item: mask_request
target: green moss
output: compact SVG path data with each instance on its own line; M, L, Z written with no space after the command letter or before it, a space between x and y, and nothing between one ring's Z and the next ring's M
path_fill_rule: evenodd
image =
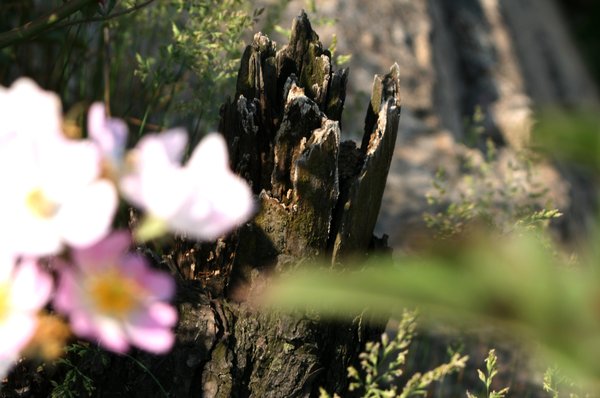
M288 354L292 352L295 348L296 347L292 344L285 342L283 345L283 352L286 354Z
M330 62L328 57L325 62L321 56L323 55L323 51L319 43L310 42L308 46L307 52L304 57L304 62L301 74L300 83L311 99L316 99L316 93L312 86L316 83L318 87L322 87L325 79L330 70Z

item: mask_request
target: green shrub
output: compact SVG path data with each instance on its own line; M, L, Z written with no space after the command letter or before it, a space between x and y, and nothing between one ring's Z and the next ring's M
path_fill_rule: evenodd
M525 151L515 155L505 152L499 158L497 149L489 139L485 156L480 158L475 152L462 161L462 173L459 183L448 181L443 169L439 170L433 182L433 191L426 196L427 201L433 210L424 213L423 217L426 224L439 239L446 239L462 234L470 225L476 225L505 234L512 233L518 228L524 228L528 230L545 230L551 220L562 216L559 210L552 207L548 195L548 189L541 185L536 177L534 159L535 155L531 152Z
M390 339L387 334L383 334L380 342L367 342L365 351L360 354L360 371L354 367L348 367L348 377L350 381L349 392L361 392L364 398L407 398L413 396L426 396L428 387L434 382L440 381L447 375L454 373L464 368L468 357L457 354L452 355L448 362L424 373L414 373L403 386L399 386L399 378L403 375L410 346L416 332L416 316L414 312L404 311L394 338ZM322 388L320 398L328 398L331 396Z

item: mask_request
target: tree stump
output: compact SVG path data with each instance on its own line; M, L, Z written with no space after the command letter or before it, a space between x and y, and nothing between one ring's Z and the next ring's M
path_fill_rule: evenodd
M317 314L288 314L264 311L249 304L248 297L269 284L269 274L310 262L328 262L335 266L349 255L366 256L382 243L373 234L395 142L400 112L398 68L395 64L383 78L376 75L365 121L365 135L359 148L353 141L340 142L340 128L348 69L334 71L329 51L323 47L304 12L293 21L290 43L279 50L267 36L258 32L242 56L235 97L223 105L220 129L228 141L232 168L250 183L259 203L257 216L233 234L213 244L199 244L177 237L174 244L163 248L161 257L146 249L159 262L180 275L176 303L180 313L176 345L170 354L158 357L136 351L129 357L109 356L110 364L81 369L93 377L97 396L248 397L307 397L316 395L320 386L331 392L346 393L347 367L355 362L365 342L381 332L381 325L371 324L358 315L355 322L321 320Z
M232 168L250 183L260 202L260 210L253 222L239 230L235 236L225 242L231 263L219 268L224 274L223 293L234 299L250 294L264 272L283 269L310 260L337 262L347 254L365 255L369 250L395 142L400 111L397 65L385 77L375 77L372 98L367 112L363 142L359 149L352 141L340 143L340 126L348 70L333 71L329 50L323 49L304 12L293 23L290 43L279 51L267 36L258 33L242 57L235 98L223 106L220 130L229 142ZM215 343L202 371L202 388L205 396L297 397L314 395L322 385L332 391L343 391L346 386L346 368L354 361L368 334L376 330L361 327L359 323L332 323L304 316L259 312L243 302L212 300L219 309L215 314L223 334Z

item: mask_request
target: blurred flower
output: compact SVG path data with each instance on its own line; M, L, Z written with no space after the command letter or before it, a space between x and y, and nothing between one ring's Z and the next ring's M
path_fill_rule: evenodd
M195 149L186 165L182 167L180 163L187 140L185 131L172 130L158 135L149 135L143 138L131 153L132 171L121 180L121 189L125 198L149 213L146 225L152 225L153 230L145 234L143 223L140 230L141 240L159 235L167 229L201 240L213 240L250 218L254 210L254 205L251 190L245 181L233 173L229 168L226 143L221 135L214 133L205 137Z
M0 86L0 129L0 146L7 141L17 137L39 140L54 140L63 138L62 133L62 109L59 97L54 93L45 91L38 87L35 82L27 78L20 78L8 89Z
M131 344L150 352L159 353L169 350L174 342L174 336L170 328L177 322L177 314L174 308L166 303L174 294L174 282L170 275L150 269L144 258L139 255L126 253L132 239L127 231L113 233L92 247L72 250L73 265L56 258L55 263L60 273L59 285L54 300L55 310L68 315L73 332L79 336L97 340L99 344L110 350L121 353L127 351Z
M59 253L64 243L76 246L87 246L96 242L108 233L117 206L117 194L114 185L108 181L99 179L101 157L98 147L89 141L74 141L65 138L60 131L61 125L60 104L54 95L41 90L30 80L19 80L10 90L0 89L0 144L0 184L2 191L0 198L0 240L17 255L41 256Z
M9 256L0 259L0 377L8 370L9 366L18 356L20 352L34 334L37 323L37 312L45 305L49 298L52 290L52 280L49 275L39 269L38 265L32 260L24 260L16 266L15 260Z
M103 156L103 160L104 174L108 177L115 180L119 177L123 170L124 156L128 133L128 128L125 122L119 119L113 118L107 118L103 103L96 102L90 108L88 114L88 132L91 139L99 148Z

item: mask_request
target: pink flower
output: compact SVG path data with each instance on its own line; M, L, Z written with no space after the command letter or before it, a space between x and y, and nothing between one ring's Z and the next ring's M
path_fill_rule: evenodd
M166 303L174 294L174 282L170 275L151 269L142 256L126 253L132 239L127 231L113 233L92 247L72 251L73 264L69 264L57 259L56 264L60 273L59 285L54 300L55 309L69 316L72 329L75 334L95 340L107 349L121 353L129 349L130 344L155 353L161 353L170 349L174 341L174 336L170 328L174 326L177 320L177 314L174 308Z
M0 261L0 376L7 371L11 363L17 358L20 352L34 334L37 323L37 312L48 302L52 289L52 281L51 277L39 269L38 265L32 260L24 260L16 266L14 259L10 256L5 255Z
M0 197L0 240L17 255L41 256L59 253L65 244L76 246L88 246L103 238L109 231L118 202L117 190L109 180L100 179L101 165L101 155L97 146L92 142L83 140L77 141L66 139L61 132L60 104L54 95L41 90L30 80L20 80L9 90L0 89L0 101L6 105L7 109L0 108L0 144L0 186L2 190Z
M96 102L90 108L88 114L88 132L91 139L99 148L103 157L104 166L110 177L117 179L123 171L125 149L127 141L128 132L128 128L124 121L114 118L107 118L103 103Z
M180 165L181 157L187 141L187 137L184 131L170 131L157 135L149 135L143 138L132 152L133 170L121 180L121 190L125 198L148 213L150 219L154 225L161 224L167 229L201 240L213 240L249 219L255 209L251 190L245 181L233 173L229 168L226 143L220 134L210 134L197 146L185 166Z

